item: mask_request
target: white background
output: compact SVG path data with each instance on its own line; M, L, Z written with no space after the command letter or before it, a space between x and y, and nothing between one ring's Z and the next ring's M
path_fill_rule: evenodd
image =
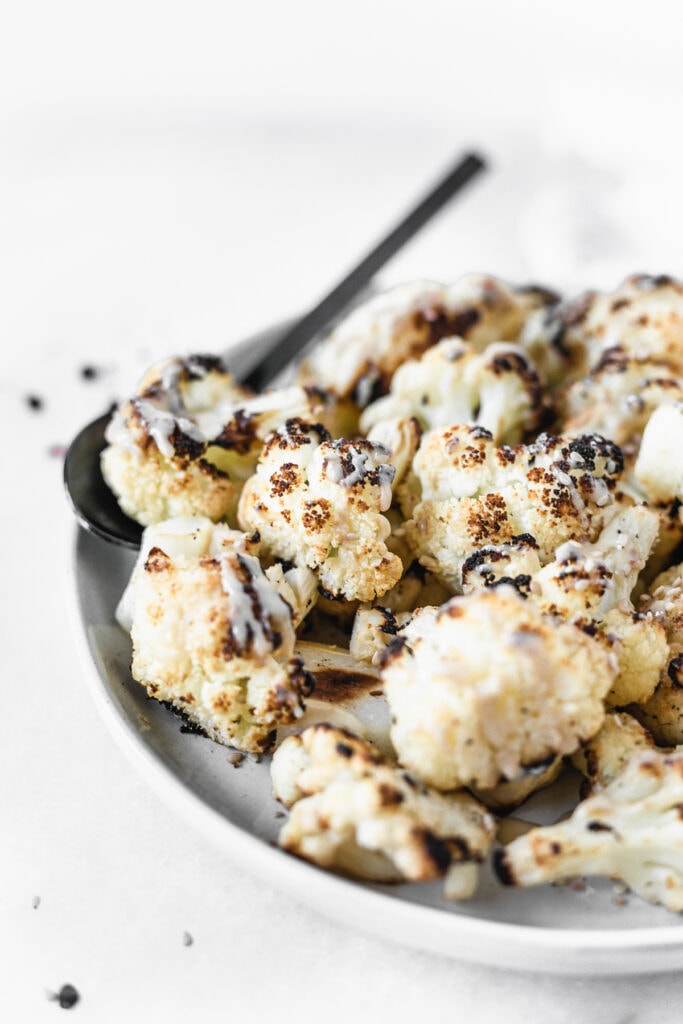
M269 1015L301 1020L408 1020L442 1011L472 1022L588 1020L620 1024L674 1019L683 991L678 976L623 980L555 979L469 966L370 938L313 912L196 835L140 781L100 722L75 660L62 579L72 528L61 492L59 460L46 453L127 389L154 356L192 349L220 349L232 340L309 306L355 261L460 152L472 147L490 157L492 171L386 268L386 282L418 275L448 279L474 269L576 290L588 285L612 286L633 270L683 274L681 15L677 3L403 2L140 3L26 3L0 15L0 427L6 461L2 484L4 700L5 722L0 745L0 964L2 1020L45 1021L64 1012L46 996L69 980L83 996L71 1013L82 1021L168 1020ZM77 372L87 362L103 371L88 388ZM41 414L27 412L28 392L46 400Z

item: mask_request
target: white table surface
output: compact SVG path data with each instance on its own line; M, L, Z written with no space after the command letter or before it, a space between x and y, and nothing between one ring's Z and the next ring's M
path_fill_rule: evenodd
M323 9L302 1L282 7L263 3L235 17L219 6L122 5L96 20L89 5L31 5L0 38L0 338L0 426L5 466L2 485L4 726L0 748L2 835L0 842L0 1019L13 1023L50 1020L64 1012L48 997L68 981L82 996L70 1013L87 1022L275 1018L309 1021L409 1021L446 1012L475 1024L497 1020L639 1024L679 1019L683 977L559 978L476 967L375 939L297 901L196 834L138 777L101 721L80 673L66 607L68 557L75 531L61 489L61 451L79 426L128 390L152 359L172 353L215 349L312 304L462 149L473 146L491 156L492 172L451 207L385 270L386 283L423 275L449 280L471 269L573 289L613 285L634 270L683 274L680 118L680 78L673 5L651 4L645 31L634 4L611 7L589 31L590 4L574 4L565 33L538 23L549 8L530 3L465 5L352 3Z

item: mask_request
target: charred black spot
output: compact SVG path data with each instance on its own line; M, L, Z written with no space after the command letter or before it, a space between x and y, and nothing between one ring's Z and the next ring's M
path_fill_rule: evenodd
M493 441L493 433L480 425L475 424L469 428L469 432L472 438Z
M225 450L232 451L240 455L248 454L257 440L256 429L256 419L254 415L246 413L243 409L238 409L216 437L212 440L212 444Z
M380 627L380 632L395 636L398 632L400 628L393 613L390 609L382 608L380 610L383 616L383 621Z
M205 442L196 440L185 433L176 422L170 439L176 456L180 457L183 460L197 460L204 453L206 446Z
M460 861L474 860L473 859L479 860L480 856L473 857L472 851L468 842L463 836L458 835L449 839L448 843L451 854L453 860L453 852L457 852L457 859Z
M435 865L440 872L446 872L452 861L452 854L446 842L438 837L428 830L424 830L422 838L424 843L425 850L430 859Z
M667 674L674 688L678 689L683 687L683 653L671 659L668 665Z
M486 585L493 587L497 587L505 585L510 585L518 592L520 596L526 599L531 594L531 585L532 579L530 575L526 574L521 574L515 577L507 576L503 576Z
M463 578L478 569L483 565L489 562L494 562L503 557L503 553L498 549L489 547L485 547L479 549L468 556L463 563L462 570L462 574Z
M380 654L380 667L385 667L392 659L400 654L407 642L404 636L396 636Z
M595 820L587 823L586 827L589 831L598 832L612 832L613 830L612 826L604 822Z
M207 738L208 735L204 729L190 718L186 712L170 701L162 700L157 702L159 703L174 714L177 718L181 719L180 732L184 734L197 735Z
M299 418L289 418L285 423L270 439L277 442L278 447L285 449L290 447L297 448L303 445L312 443L311 434L315 435L320 443L331 440L331 436L326 428L320 423L313 424Z
M494 871L497 877L502 884L508 886L515 886L515 881L514 876L508 864L505 849L499 848L493 852L492 864Z
M511 543L528 546L535 550L538 549L538 544L533 536L529 533L523 533L518 535L514 535L511 539Z
M353 756L353 748L349 745L342 741L337 742L335 749L337 753L341 756L348 759Z
M585 434L569 442L568 451L579 454L585 463L585 468L592 472L596 467L596 460L599 456L615 464L610 474L618 474L623 470L624 464L623 452L620 447L613 442L597 434Z
M291 562L279 557L275 557L274 562L282 567L283 573L286 573L296 568L295 563Z

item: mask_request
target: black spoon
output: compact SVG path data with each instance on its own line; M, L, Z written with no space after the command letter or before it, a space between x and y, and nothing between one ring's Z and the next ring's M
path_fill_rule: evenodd
M290 327L286 325L263 333L242 348L242 353L257 354L258 360L245 372L236 372L237 378L256 390L263 388L360 293L380 268L453 196L485 167L484 160L475 153L460 160L370 253L324 297L316 307ZM104 539L132 549L139 548L143 527L123 513L103 478L100 466L100 455L105 445L104 433L111 416L110 411L86 426L76 435L66 454L64 466L64 485L75 515L81 526Z

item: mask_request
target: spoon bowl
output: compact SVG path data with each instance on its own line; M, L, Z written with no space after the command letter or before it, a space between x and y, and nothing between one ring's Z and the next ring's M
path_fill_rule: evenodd
M131 549L139 549L143 527L125 514L103 478L100 463L100 455L106 445L105 430L112 413L107 413L85 426L76 436L69 447L64 461L64 481L67 494L78 522L87 530L106 540Z

